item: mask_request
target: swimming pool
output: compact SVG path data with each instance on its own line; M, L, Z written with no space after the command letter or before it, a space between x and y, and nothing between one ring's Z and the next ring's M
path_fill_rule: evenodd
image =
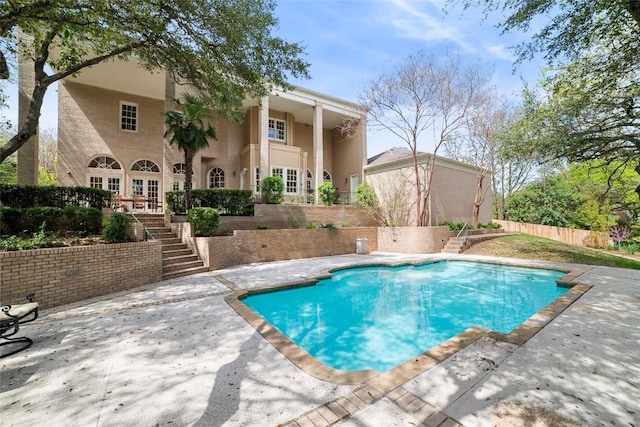
M384 372L460 333L473 325L507 334L545 306L568 290L555 284L566 272L463 261L442 261L433 263L395 267L383 266L356 267L334 271L330 278L319 280L315 285L247 295L242 301L291 340L325 365L339 370L354 371L368 369Z

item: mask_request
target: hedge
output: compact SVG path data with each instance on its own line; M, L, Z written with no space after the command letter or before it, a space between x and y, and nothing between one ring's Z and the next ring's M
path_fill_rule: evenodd
M34 233L40 230L43 223L45 224L44 230L49 231L68 231L83 234L100 234L102 226L102 211L95 208L72 206L68 206L64 208L52 207L36 207L20 209L4 206L0 206L0 234L5 235L15 235L23 233Z
M204 207L215 208L222 215L247 216L253 215L254 210L252 190L207 189L192 189L192 207ZM185 213L185 206L184 191L170 191L166 193L167 207L175 213Z
M0 184L0 204L14 208L47 207L65 208L67 206L89 207L99 209L108 206L111 196L111 192L100 189L85 187L41 186L36 186L9 184Z

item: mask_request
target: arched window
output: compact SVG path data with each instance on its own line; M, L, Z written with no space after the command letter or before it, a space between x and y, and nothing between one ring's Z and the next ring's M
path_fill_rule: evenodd
M177 175L182 175L186 174L186 164L184 163L177 163L173 164L173 173Z
M131 171L148 172L160 172L159 168L157 164L149 160L139 160L132 165L131 170Z
M225 188L225 179L224 170L218 167L214 167L209 174L209 188Z
M311 171L308 169L307 168L306 177L306 186L307 192L313 191L314 187L313 175Z
M121 168L120 164L114 159L110 157L106 156L99 156L90 161L88 167L93 168L101 169L105 169L120 170Z
M323 173L323 181L326 182L332 182L332 178L330 173L328 171L324 170Z

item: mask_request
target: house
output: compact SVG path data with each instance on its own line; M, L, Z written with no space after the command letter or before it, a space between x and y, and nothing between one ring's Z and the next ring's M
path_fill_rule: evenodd
M416 225L416 184L413 154L410 149L395 147L370 158L364 170L365 180L373 186L381 204L386 207L387 215L391 216L396 225ZM477 183L477 174L474 166L443 157L436 156L431 188L431 194L428 204L431 214L431 221L429 225L438 225L444 221L467 223L471 218ZM420 180L424 182L433 154L419 152L417 157ZM479 223L491 223L491 195L489 191L480 209ZM484 185L490 185L490 177L486 177Z
M165 191L184 189L184 155L164 138L164 112L173 108L173 101L189 88L176 84L165 71L149 72L134 61L113 61L99 64L61 82L58 87L58 185L98 187L126 197L145 196L149 205L163 201ZM195 155L193 171L193 188L250 189L258 197L260 178L279 174L285 181L285 201L318 202L317 187L324 181L331 181L345 200L352 200L357 185L362 182L366 156L366 115L360 106L334 97L298 87L290 91L277 91L259 100L246 99L244 121L239 124L217 119L213 124L217 132L217 139Z

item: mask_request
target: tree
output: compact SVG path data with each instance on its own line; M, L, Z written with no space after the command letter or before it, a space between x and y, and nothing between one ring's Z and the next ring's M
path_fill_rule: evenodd
M167 111L165 114L165 123L166 127L165 138L169 138L169 145L175 145L180 149L184 151L185 165L185 207L188 212L192 206L192 199L191 195L193 170L193 160L196 153L209 145L208 138L217 139L215 130L209 123L213 118L205 102L191 94L185 93L183 102L176 100L177 105L182 107L182 110Z
M640 0L593 0L588 2L547 0L466 0L462 3L466 9L479 4L488 13L498 12L508 15L498 26L505 32L522 31L527 32L533 28L537 29L529 40L519 45L516 50L520 61L531 59L536 54L543 53L550 64L556 62L566 65L604 48L608 53L592 64L589 74L606 84L607 78L629 77L637 72L637 59L640 55Z
M609 163L614 161L631 162L640 155L640 94L638 58L640 54L640 0L597 0L588 2L543 0L483 0L478 2L466 0L465 7L478 3L488 12L499 10L508 14L507 18L499 26L505 31L528 30L533 26L540 28L529 41L517 47L520 62L543 52L549 63L554 65L552 72L543 79L542 87L548 98L542 100L530 92L526 94L530 104L525 118L530 124L534 138L525 142L536 148L544 159L564 158L578 162L601 159ZM640 194L640 185L636 191Z
M39 170L38 177L40 185L57 185L57 137L55 129L48 128L40 131L39 138Z
M449 157L474 166L476 173L476 189L472 209L471 224L475 229L479 224L479 218L480 208L484 202L487 192L492 186L485 181L488 175L492 175L498 164L501 147L500 135L514 119L513 108L506 104L499 104L497 98L486 98L484 105L474 110L464 119L463 133L445 147L445 152Z
M35 80L27 117L19 124L17 133L0 150L0 163L27 142L36 132L44 94L51 84L101 62L114 59L135 60L150 70L165 69L179 83L191 84L208 105L226 119L238 119L242 113L242 102L247 94L257 97L265 96L273 87L288 88L287 77L308 77L308 65L301 57L304 48L269 34L278 24L273 14L276 4L271 0L170 0L162 1L96 0L91 2L76 0L24 0L0 3L0 75L8 78L9 72L2 73L7 57L18 53L34 63ZM30 36L17 40L17 29ZM49 75L44 68L47 62L54 71Z
M513 195L508 202L507 213L509 220L528 223L565 227L573 225L571 217L576 210L585 201L582 197L572 192L561 175L556 175L531 184Z
M395 69L368 83L358 96L360 103L368 110L370 123L374 126L388 131L405 142L412 151L415 192L415 209L418 226L431 225L431 213L429 209L429 201L435 162L438 151L463 125L463 120L469 112L481 103L488 89L489 77L475 64L464 64L459 55L449 54L437 57L423 51L411 56L402 64ZM418 163L419 143L425 143L421 136L427 131L432 131L434 148L426 171Z
M15 184L17 181L17 166L16 155L12 153L6 160L6 161L0 164L0 183L7 184ZM11 134L5 130L0 128L0 147L4 146L9 139L11 138Z

